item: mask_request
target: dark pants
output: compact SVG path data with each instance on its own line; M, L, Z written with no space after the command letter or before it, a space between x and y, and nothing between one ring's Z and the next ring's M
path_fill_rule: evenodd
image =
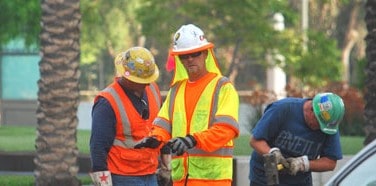
M112 178L113 186L158 186L156 174L149 175L137 176L128 176L118 175L112 174Z

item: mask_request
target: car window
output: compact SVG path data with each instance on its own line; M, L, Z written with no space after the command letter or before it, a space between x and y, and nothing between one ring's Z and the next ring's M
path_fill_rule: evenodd
M349 173L339 184L341 186L376 186L376 154L372 155L362 162Z

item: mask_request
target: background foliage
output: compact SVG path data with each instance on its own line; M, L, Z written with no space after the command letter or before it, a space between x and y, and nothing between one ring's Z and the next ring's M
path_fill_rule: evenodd
M158 82L162 90L167 90L172 74L165 71L164 66L174 33L182 24L193 23L201 27L207 35L208 40L216 44L215 51L219 59L221 69L234 83L238 90L248 90L255 91L255 95L273 94L265 90L266 78L265 69L271 65L277 65L283 68L287 75L289 96L310 96L309 92L323 90L329 90L333 83L344 84L345 90L353 93L348 96L349 113L345 121L349 126L348 134L362 134L360 127L354 127L355 123L362 123L360 108L363 104L362 100L364 76L364 40L365 30L363 21L364 11L358 11L364 6L364 2L360 0L347 0L309 1L308 27L305 31L302 27L302 0L276 1L255 1L251 0L235 1L187 0L110 0L81 0L82 26L80 69L81 67L80 90L98 91L112 81L114 73L113 64L113 57L119 52L136 45L145 46L151 50L161 70L161 75ZM18 0L12 1L0 1L1 12L0 42L1 46L17 38L24 38L27 45L39 45L40 19L40 0L34 0L26 1ZM284 18L284 29L276 30L273 16L277 13L281 13ZM261 99L252 102L261 103L266 102ZM350 72L346 71L346 66L352 67ZM346 73L351 79L344 79ZM260 97L254 96L254 100Z
M342 61L344 48L348 39L348 33L356 33L353 50L350 54L351 62L355 64L359 59L364 58L364 53L360 52L364 43L361 37L365 32L360 20L363 13L353 14L362 5L360 0L339 1L335 0L318 2L314 1L309 1L309 26L306 32L302 27L302 1L295 0L281 1L254 1L250 0L230 2L226 1L194 0L187 1L177 0L114 0L110 1L100 0L81 0L82 25L81 50L81 63L82 73L80 86L82 90L99 90L112 81L113 71L113 57L118 53L132 46L141 45L151 49L162 72L159 80L162 90L167 90L171 74L166 72L163 67L167 57L167 52L171 45L173 33L183 24L193 23L201 27L206 33L208 40L216 44L216 51L222 70L234 83L239 90L248 90L254 88L249 86L249 82L258 82L257 86L265 87L265 69L268 65L279 65L284 68L289 78L295 80L302 86L318 87L327 85L331 81L339 81L346 72ZM40 29L40 12L39 1L35 0L25 2L18 0L13 1L1 1L0 5L4 11L0 16L2 23L0 34L0 43L3 45L17 37L25 38L25 42L29 44L38 44L38 36ZM275 23L273 16L277 13L281 13L284 18L284 29L279 31L274 29ZM282 55L284 60L276 60L271 64L266 57L270 51ZM304 44L306 35L308 39Z

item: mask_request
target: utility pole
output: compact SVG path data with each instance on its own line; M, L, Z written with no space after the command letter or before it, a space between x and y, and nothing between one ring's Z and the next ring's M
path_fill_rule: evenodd
M285 86L286 88L286 75L282 68L280 67L284 65L285 57L278 52L278 49L271 49L268 53L266 57L266 59L269 64L267 65L269 66L266 71L267 79L267 90L274 92L277 96L278 99L284 98L286 95ZM284 30L285 28L284 20L284 16L280 13L275 13L273 16L273 25L272 25L275 30L280 32ZM275 61L280 61L279 66Z
M308 25L308 14L309 8L308 10L309 4L309 0L302 0L302 24L301 22L302 26L303 42L303 51L306 52L307 50L307 45L308 39L307 35Z

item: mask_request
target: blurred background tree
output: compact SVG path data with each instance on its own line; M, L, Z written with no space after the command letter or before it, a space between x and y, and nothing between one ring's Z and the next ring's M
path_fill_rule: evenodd
M41 29L40 24L41 10L40 5L40 1L36 0L29 1L16 0L12 1L0 1L0 5L1 9L0 18L1 23L0 32L0 50L6 44L14 39L23 38L27 47L32 45L39 44L39 34Z
M366 133L366 137L364 143L367 144L371 142L376 139L376 54L376 31L375 33L376 27L375 23L376 21L376 0L368 0L365 6L366 12L365 21L368 32L367 36L365 39L367 43L366 52L367 56L366 57L366 66L365 70L366 74L365 87L365 96L366 102L364 115L365 117L365 125L364 129Z
M365 64L365 43L364 38L367 32L364 22L365 11L360 11L365 7L365 2L361 0L327 0L323 1L293 0L282 1L278 0L266 1L233 1L187 0L114 0L110 1L100 0L81 0L82 23L80 68L82 72L80 79L80 91L96 91L103 88L113 79L113 58L117 53L135 45L140 45L148 48L152 51L161 70L161 76L158 81L162 90L167 90L172 74L165 71L164 66L174 33L182 24L193 23L201 27L207 35L208 39L216 45L215 50L219 59L221 69L234 83L238 90L265 91L266 68L271 65L277 65L283 68L287 76L287 88L288 96L296 96L307 97L318 91L330 90L331 85L343 85L341 91L350 89L363 99L364 86L361 82L365 82L363 68ZM25 2L17 0L14 1L1 1L0 5L6 9L0 15L2 22L0 36L0 43L4 44L17 37L27 38L28 43L38 43L37 33L40 30L38 0ZM285 27L282 31L278 31L273 28L273 16L277 13L282 13ZM269 51L283 55L285 60L276 60L274 64L269 64L266 56ZM360 128L353 135L363 135L364 120L349 125L349 131L353 128ZM351 103L355 102L354 97L348 96L346 102ZM363 109L357 110L350 110L358 115L363 113ZM364 108L363 102L359 102L359 108Z

